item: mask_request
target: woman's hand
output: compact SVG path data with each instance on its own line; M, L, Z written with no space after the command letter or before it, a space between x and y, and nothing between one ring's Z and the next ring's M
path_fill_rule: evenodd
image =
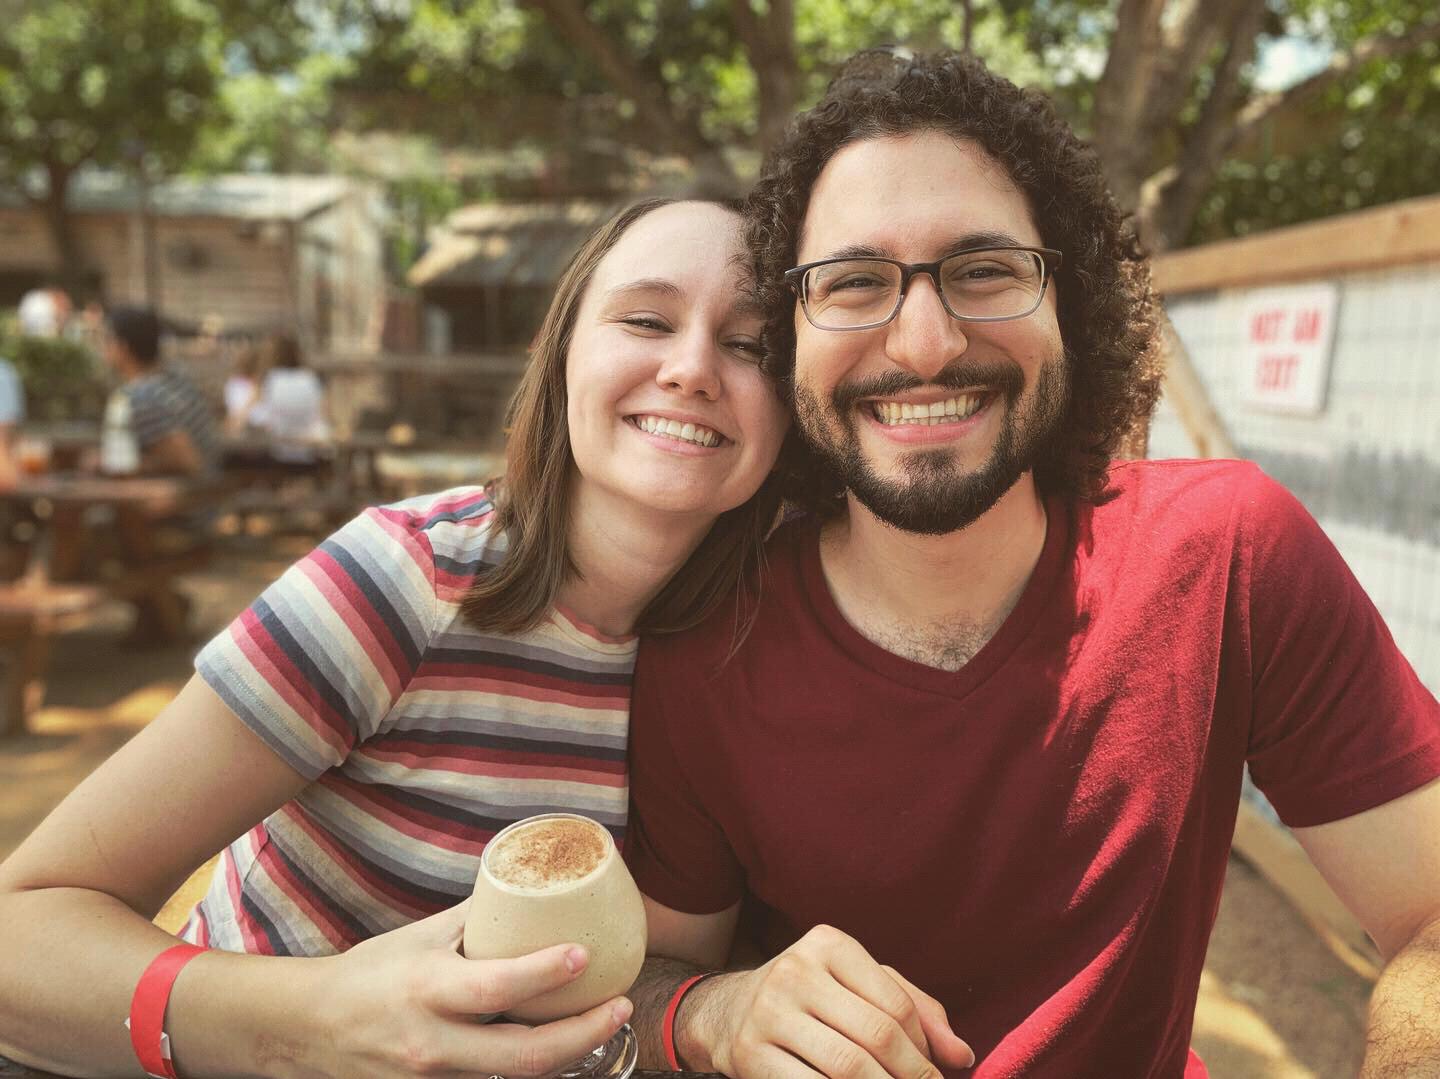
M459 954L468 902L421 921L365 941L339 956L319 961L330 965L324 984L325 1000L317 999L326 1029L325 1060L314 1060L318 1073L354 1077L412 1075L502 1077L524 1079L549 1075L581 1058L608 1040L631 1015L631 1003L621 996L574 1017L531 1028L501 1021L485 1024L478 1021L502 1013L528 999L571 982L584 970L589 956L577 945L559 945L513 960L470 960Z

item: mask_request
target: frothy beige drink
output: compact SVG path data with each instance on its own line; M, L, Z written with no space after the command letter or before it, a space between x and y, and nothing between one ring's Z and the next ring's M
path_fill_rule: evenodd
M546 1022L580 1013L628 990L640 970L645 955L646 929L643 901L607 830L588 818L566 814L548 814L515 823L498 833L484 850L463 940L464 955L478 959L517 957L556 944L571 942L585 946L591 957L583 974L570 984L511 1009L507 1014L527 1022Z
M604 830L584 820L564 817L552 817L521 824L503 832L488 846L485 856L491 875L500 883L523 891L549 893L581 880L593 873L606 858L609 848Z

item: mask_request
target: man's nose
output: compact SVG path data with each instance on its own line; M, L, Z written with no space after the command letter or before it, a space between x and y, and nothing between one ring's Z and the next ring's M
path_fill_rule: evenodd
M969 346L963 323L951 316L945 308L934 282L928 275L915 275L902 298L900 309L888 328L887 351L892 360L928 382L952 361L962 355Z
M721 359L718 345L709 335L693 331L677 335L656 373L656 381L661 387L689 395L699 395L711 400L717 399L721 391L720 365Z

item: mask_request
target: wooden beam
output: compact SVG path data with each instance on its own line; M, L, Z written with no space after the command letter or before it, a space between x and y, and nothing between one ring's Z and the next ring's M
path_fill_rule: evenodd
M1155 290L1166 298L1206 290L1289 282L1440 260L1440 196L1408 200L1301 225L1270 230L1255 236L1219 242L1159 255L1152 262Z
M1354 971L1372 982L1377 979L1383 964L1383 958L1364 930L1323 878L1298 843L1283 829L1273 824L1252 805L1242 801L1231 848L1258 870L1266 880L1288 900L1333 952Z

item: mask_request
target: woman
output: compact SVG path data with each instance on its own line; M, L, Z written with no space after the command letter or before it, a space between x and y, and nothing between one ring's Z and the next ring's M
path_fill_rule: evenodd
M649 202L621 214L586 243L562 280L511 410L507 476L497 509L476 489L460 489L365 513L293 568L198 656L196 675L162 714L72 793L0 869L0 1054L72 1074L134 1074L136 1059L122 1022L143 972L174 940L147 921L199 863L228 844L210 890L184 935L211 948L182 969L163 1013L179 1074L390 1075L424 1071L516 1078L550 1072L606 1040L630 1014L624 999L537 1029L472 1021L575 978L587 956L565 945L509 962L465 961L456 951L483 842L507 822L547 809L581 811L620 831L625 813L624 740L635 632L682 628L725 601L755 557L778 502L766 481L785 435L785 411L758 366L758 330L735 212L715 204Z
M247 417L248 424L266 433L272 441L270 454L283 464L310 465L316 461L315 443L328 438L330 433L324 387L316 372L305 366L298 342L291 333L279 333L271 336L267 344L270 363L258 390L255 402Z

